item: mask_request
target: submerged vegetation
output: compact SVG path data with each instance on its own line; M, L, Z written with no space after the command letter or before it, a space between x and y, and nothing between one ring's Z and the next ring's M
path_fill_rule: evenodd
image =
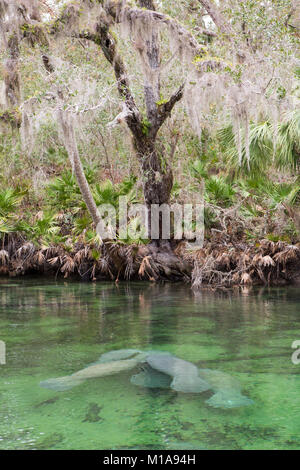
M79 276L84 279L166 279L191 281L195 287L205 283L217 285L264 284L299 281L300 251L300 123L299 100L299 26L296 6L290 1L265 2L228 0L218 7L217 3L198 0L159 2L140 0L131 3L92 1L40 2L0 0L1 29L2 36L0 170L0 275L18 275L34 271L65 276ZM103 243L95 231L99 217L97 206L111 204L117 208L119 196L127 196L129 203L161 204L166 203L189 203L202 192L204 197L205 239L203 249L188 251L183 240L159 240L154 244L143 237L122 239L119 235ZM137 216L128 219L128 226L137 227L140 223ZM65 3L61 11L58 3Z

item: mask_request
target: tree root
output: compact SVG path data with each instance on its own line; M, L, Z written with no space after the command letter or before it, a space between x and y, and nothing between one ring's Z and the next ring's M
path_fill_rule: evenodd
M40 273L51 276L60 276L66 278L79 278L83 280L145 280L157 282L162 281L183 281L191 283L194 289L207 285L218 287L261 285L282 285L296 283L300 283L300 246L279 242L275 243L268 240L263 240L257 245L248 245L243 243L226 245L210 242L205 244L203 248L196 251L187 251L183 242L174 250L168 242L156 246L152 244L146 245L129 245L113 242L104 243L101 247L78 245L74 251L68 252L60 246L55 246L38 248L33 243L15 239L0 250L0 275L15 277L27 274Z

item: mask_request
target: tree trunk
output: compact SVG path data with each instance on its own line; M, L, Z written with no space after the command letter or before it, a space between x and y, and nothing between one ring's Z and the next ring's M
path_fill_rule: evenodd
M61 107L58 112L58 120L63 133L65 147L67 150L70 161L76 177L79 188L85 203L90 214L96 227L101 219L100 215L88 183L86 179L80 158L76 142L74 130L72 124L68 118L67 114Z
M134 145L140 164L143 181L143 191L148 213L148 224L149 236L150 236L152 227L151 218L151 208L153 204L168 204L170 200L170 196L173 184L173 174L171 169L166 162L163 153L164 149L159 147L155 137L146 136L143 138L134 138ZM162 214L159 215L159 240L152 240L152 244L160 246L163 232L162 230Z
M170 196L173 184L173 174L171 169L165 161L163 154L163 148L160 149L158 144L155 138L146 137L142 139L134 139L134 145L140 163L143 176L143 185L145 202L148 208L153 204L169 204Z

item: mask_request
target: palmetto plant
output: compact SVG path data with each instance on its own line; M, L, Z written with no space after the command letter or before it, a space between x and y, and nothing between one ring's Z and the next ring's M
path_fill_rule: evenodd
M12 188L7 188L0 191L0 217L6 217L12 215L16 210L20 204L24 195L25 194L21 192Z
M87 213L88 214L85 214L81 217L76 217L73 224L74 226L73 231L76 236L80 235L91 226L92 222L92 220L91 216Z
M192 176L198 179L207 178L208 174L206 166L206 162L203 161L199 159L198 159L189 164L189 169Z
M12 233L14 230L14 225L10 223L9 222L7 219L0 217L0 239L3 234L5 234Z
M293 206L300 201L300 183L298 179L295 183L275 183L271 181L265 181L265 183L259 187L259 191L262 196L268 199L271 209L276 209L279 204L285 204L289 206Z
M101 183L97 183L93 189L93 193L97 207L98 206L102 204L110 204L116 207L119 195L119 192L117 188L110 180L107 180Z
M241 172L257 174L266 169L270 164L273 154L273 133L271 125L266 121L258 125L251 125L249 135L249 147L250 157L249 168L246 156L246 148L244 135L242 135L242 161L240 165L239 162L238 151L234 134L233 127L231 124L219 130L217 134L227 162L230 168L235 169L236 172Z
M60 176L55 178L49 185L47 189L50 198L50 202L53 206L58 207L58 206L62 209L73 210L78 211L83 204L81 195L75 176L71 170L65 170ZM95 181L95 172L92 168L88 167L85 171L85 173L88 183L91 184Z
M30 240L45 244L54 243L59 243L63 241L64 237L60 236L60 227L59 227L56 214L50 211L40 214L42 215L33 222L35 223L31 223L25 220L22 220L17 223L15 229L20 232L24 232L28 236Z
M213 204L221 205L219 204L223 204L226 208L234 203L234 197L236 193L236 189L233 187L232 183L227 181L225 177L221 175L217 176L214 175L206 179L205 184L205 199Z
M133 243L139 245L143 244L147 244L148 242L146 231L146 228L144 227L140 217L136 216L136 217L131 218L129 222L128 223L128 236L126 240L121 240L127 244L131 244ZM138 236L131 238L130 233L134 233Z
M135 199L135 186L136 178L131 176L131 178L125 179L118 185L112 184L111 180L107 180L101 183L96 183L93 193L97 206L104 204L110 204L117 208L120 196L127 196L129 202L133 203Z
M300 110L296 110L286 115L286 116L283 122L279 124L278 128L278 132L276 146L276 157L277 163L280 168L289 168L295 170L300 162Z
M14 232L15 230L16 213L19 206L24 196L24 192L11 188L7 188L0 191L0 238L3 238L2 242L4 243L5 235Z
M257 125L251 125L249 136L250 164L250 168L247 167L245 143L244 135L242 138L243 143L242 152L242 163L239 167L238 151L237 149L232 125L222 128L218 133L218 137L225 154L226 159L230 166L238 171L242 170L246 172L254 173L258 173L265 170L274 160L274 164L280 168L295 170L299 164L300 158L300 110L294 110L284 116L282 121L278 124L271 125L268 121L263 122Z

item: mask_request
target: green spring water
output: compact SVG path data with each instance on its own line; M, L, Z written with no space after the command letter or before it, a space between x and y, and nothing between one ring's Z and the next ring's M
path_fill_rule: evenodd
M0 339L6 343L6 365L0 365L0 449L287 449L300 449L300 366L291 362L293 340L300 340L300 290L295 288L211 292L207 291L193 292L188 285L180 284L159 285L144 283L93 283L54 282L37 278L21 280L0 280ZM210 395L209 391L199 395L178 393L168 389L143 389L130 383L131 371L112 376L89 380L67 392L57 392L41 388L40 381L73 373L93 362L104 352L127 348L167 351L202 368L217 369L229 374L241 382L244 394L255 402L251 406L226 410L210 408L205 402Z

